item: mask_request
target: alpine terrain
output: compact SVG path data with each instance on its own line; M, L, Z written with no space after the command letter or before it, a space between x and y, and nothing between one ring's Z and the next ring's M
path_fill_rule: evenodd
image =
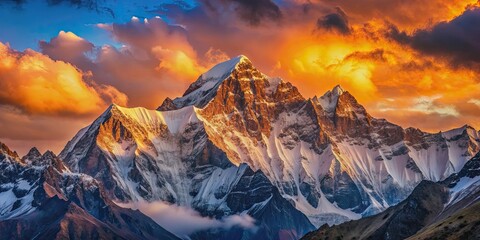
M84 238L169 239L299 239L307 233L306 239L340 237L386 239L402 239L418 233L418 239L446 236L445 225L466 234L477 234L478 217L467 214L478 209L480 132L468 126L437 133L429 133L413 128L403 128L384 119L376 119L347 91L337 86L320 97L306 98L289 82L262 74L246 56L239 56L215 66L192 83L181 97L166 100L155 110L112 105L90 125L80 130L57 156L50 152L40 154L35 148L22 158L2 144L0 159L0 238ZM192 213L200 220L216 223L214 227L200 227L184 232L168 227L155 210L159 203L168 208L179 208Z
M429 181L422 181L407 199L377 215L331 227L324 225L318 230L306 235L301 239L408 239L477 239L480 235L480 216L478 212L480 208L480 152L475 157L468 161L460 172L451 176L443 181L436 183Z

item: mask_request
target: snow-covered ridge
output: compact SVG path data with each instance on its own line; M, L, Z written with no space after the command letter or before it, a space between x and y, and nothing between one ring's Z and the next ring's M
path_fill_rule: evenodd
M200 76L200 79L205 81L208 80L222 80L222 78L224 78L234 70L238 65L242 63L247 63L251 61L244 55L240 55L236 57L224 62L220 63L216 65L208 71L204 73Z
M227 191L221 185L212 183L226 177L225 183L235 182L239 176L228 178L229 174L246 164L254 170L261 170L279 190L281 195L318 225L325 223L336 223L372 214L405 199L422 179L441 180L460 169L470 157L478 151L480 140L478 132L469 127L433 134L405 129L391 123L371 117L352 95L338 86L312 101L304 99L291 84L284 82L279 78L269 78L257 71L247 58L240 56L217 66L201 76L190 87L182 97L166 101L164 110L157 111L140 108L125 108L114 105L86 131L82 130L72 142L77 146L67 146L68 152L77 152L67 157L67 161L80 162L87 166L95 166L97 157L89 159L85 153L91 151L104 156L113 173L99 173L104 180L117 182L119 195L132 197L121 201L138 200L165 200L185 205L226 210L223 199L217 198L218 194ZM218 164L192 177L192 160L198 166L204 164ZM219 165L219 159L229 161L228 166L233 163L230 170L225 169L225 162ZM212 147L224 153L211 157ZM94 176L100 170L83 168ZM202 198L191 193L201 192ZM192 187L197 181L201 186ZM92 144L83 144L91 140ZM100 128L99 134L94 133Z
M187 124L191 123L198 122L198 118L196 116L195 107L191 106L186 107L178 110L170 111L163 111L149 110L145 108L141 107L131 108L121 107L115 104L112 111L118 110L119 112L133 120L137 123L143 125L166 125L171 134L177 134L180 130L185 128Z
M189 106L177 110L165 111L148 110L144 108L126 108L114 105L99 120L94 122L87 132L79 135L81 139L75 141L74 152L80 154L66 154L66 161L79 172L84 172L107 184L106 190L115 201L124 203L145 201L150 202L163 201L190 208L209 216L229 216L235 214L248 214L254 217L257 212L262 213L262 208L266 208L276 201L285 204L281 208L285 215L303 218L298 226L288 226L295 228L309 230L312 226L306 217L281 197L273 186L262 173L255 173L245 164L234 165L227 160L221 151L211 144L206 134L195 107ZM232 199L242 199L254 194L254 199L241 200L241 205L233 204ZM86 151L94 153L85 155Z
M27 155L21 158L11 152L4 151L0 151L6 157L0 160L0 221L20 217L31 213L37 209L39 202L44 194L51 196L56 195L63 199L66 195L70 194L75 184L80 183L84 186L88 186L91 190L95 190L99 186L91 176L75 173L71 173L69 169L63 165L62 161L49 150L42 154L35 148L32 148ZM48 182L50 177L54 178L59 177L54 185L57 187L61 186L63 189L58 191Z

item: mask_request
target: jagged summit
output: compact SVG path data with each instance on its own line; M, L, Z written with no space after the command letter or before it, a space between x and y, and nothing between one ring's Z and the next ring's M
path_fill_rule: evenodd
M330 113L334 112L337 106L338 100L340 96L346 92L340 85L336 85L332 90L328 90L323 96L319 97L315 96L313 99L313 101L321 106L326 112Z
M259 96L259 91L252 92L260 97L264 97L263 93L269 95L275 93L280 97L304 99L295 87L289 83L284 81L280 78L272 78L263 74L255 68L250 60L245 55L240 55L227 61L217 64L208 71L202 74L196 81L191 84L185 92L182 97L178 97L174 99L167 97L157 110L162 111L176 110L188 106L194 106L200 108L204 107L216 96L220 86L227 80L246 81L264 81L259 86L264 86L262 92ZM318 104L322 105L323 109L330 113L335 109L339 97L347 92L340 85L336 85L333 89L328 91L320 98L315 97L314 101ZM229 83L230 87L224 88L231 90L235 89L246 84L235 84ZM241 87L243 90L247 89L244 94L249 95L250 93L246 87Z
M29 160L30 160L30 161L41 157L42 155L36 147L32 147L26 155L22 157L22 161Z
M44 158L55 158L57 157L52 151L48 150L41 156Z
M438 181L459 170L470 157L478 152L480 139L478 132L466 128L440 134L431 134L404 129L387 121L370 116L362 105L347 91L338 85L320 97L306 100L292 84L279 78L271 78L258 71L246 57L240 56L217 65L193 82L183 96L173 99L167 98L157 111L140 108L125 108L113 105L89 127L80 130L60 154L71 171L89 174L107 185L106 190L110 197L121 202L165 200L175 204L191 206L209 214L215 214L210 209L220 209L225 212L243 212L251 206L232 206L236 198L223 200L219 186L208 183L234 181L241 168L245 163L254 171L260 171L278 190L283 198L287 199L317 226L327 223L334 224L372 214L404 200L422 179Z
M72 173L65 166L62 161L49 150L39 157L39 150L33 147L28 154L35 159L22 162L17 156L5 155L7 146L0 143L0 239L71 239L79 237L89 239L180 239L158 225L140 212L122 208L116 205L105 193L101 184L90 176L84 174Z
M340 86L342 85L337 85L332 89L332 93L334 93L336 95L340 95L344 93L346 91Z
M224 62L218 64L205 73L203 73L197 81L202 80L211 80L209 79L217 80L222 78L229 74L241 64L243 63L252 65L251 64L250 60L245 56L244 55L240 55L236 57ZM187 93L188 95L188 90Z
M204 107L216 94L218 88L226 79L251 80L261 79L266 77L256 69L248 58L242 54L236 57L224 62L217 64L208 71L199 76L197 80L191 84L182 96L174 99L166 98L158 110L164 111L173 110L188 106Z
M211 89L215 88L216 84L221 82L230 76L234 70L239 70L240 67L254 68L252 64L248 58L240 54L239 56L218 64L213 67L208 71L202 74L196 81L192 83L186 91L183 96L184 97L191 94L191 93L200 91L205 92Z
M16 151L14 151L10 150L8 146L5 144L1 142L0 143L0 154L2 154L13 157L18 157L18 155Z

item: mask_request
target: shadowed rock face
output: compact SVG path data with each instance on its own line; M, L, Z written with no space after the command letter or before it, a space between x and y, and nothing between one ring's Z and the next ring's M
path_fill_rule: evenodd
M36 149L32 149L26 156L20 159L15 155L10 155L11 151L4 150L0 151L1 158L0 163L2 171L0 182L0 193L2 202L0 212L0 239L30 239L34 238L47 239L161 239L177 239L177 237L165 230L140 212L121 208L107 198L103 189L96 180L86 175L76 174L71 173L61 160L52 153L48 151L42 155Z
M468 161L460 172L452 175L442 182L436 183L423 181L417 186L409 197L397 205L386 210L380 214L330 227L325 225L313 232L307 234L301 239L410 239L478 239L480 235L478 228L480 224L480 217L478 213L480 206L480 152Z
M306 100L292 84L276 78L270 78L260 73L247 58L240 57L237 64L215 78L204 78L212 75L209 71L192 84L183 96L172 100L167 98L159 110L175 110L189 105L199 108L197 113L203 124L209 140L226 154L229 160L235 164L246 163L256 170L262 170L277 187L285 198L296 199L292 202L315 222L317 218L326 219L328 223L336 223L352 217L356 213L367 216L380 211L405 199L419 182L424 179L435 181L443 180L451 174L459 171L465 162L479 150L480 141L478 131L468 126L442 133L432 134L410 128L404 129L383 119L377 119L370 116L364 107L347 91L338 86L321 97ZM322 196L332 203L336 203L338 207L322 206L321 201ZM343 211L340 209L349 209L350 214ZM199 96L201 101L192 100ZM324 214L330 216L338 216L324 218ZM326 222L316 222L317 226Z
M148 201L162 201L193 208L203 215L220 219L235 214L247 214L255 219L258 230L253 232L248 229L216 230L199 232L190 237L199 239L219 237L232 238L245 236L249 239L274 239L281 232L288 232L292 239L298 238L314 228L306 217L281 196L276 188L261 171L254 171L244 163L238 166L233 165L224 153L209 140L201 122L194 118L193 108L165 113L140 109L134 110L113 106L104 114L77 139L71 141L77 144L70 153L61 152L71 168L94 177L105 186L106 193L110 198L127 203L141 200ZM183 120L184 114L188 115L190 120L179 125ZM92 136L96 141L89 141ZM99 155L91 155L92 151ZM89 142L93 145L83 145Z
M301 239L336 239L338 238L345 239L404 239L414 234L432 221L443 209L443 204L447 202L448 198L448 191L444 186L432 182L424 181L419 184L408 198L397 205L377 215L354 221L348 222L332 227L325 225L316 231L307 234Z
M67 145L58 158L51 152L42 154L34 147L23 159L0 143L0 195L10 203L1 205L1 227L24 230L12 232L9 238L22 238L38 232L47 238L62 238L68 235L83 238L170 238L174 237L142 214L117 207L112 201L125 203L162 201L195 209L203 216L219 219L237 214L248 214L256 220L256 231L238 227L200 231L189 236L195 239L219 238L228 239L296 239L306 232L326 223L334 224L374 214L396 204L381 215L359 220L372 222L369 228L350 222L347 229L323 227L319 230L340 237L347 230L373 238L399 239L409 236L432 221L449 217L441 214L457 212L462 206L474 206L476 195L477 187L461 188L478 174L477 162L469 159L479 151L480 139L478 131L468 126L433 134L410 128L404 129L383 119L373 118L351 94L338 86L319 97L305 99L291 83L264 75L243 55L216 66L202 75L187 89L182 97L171 99L167 98L157 111L140 108L124 108L113 105L89 126L81 130ZM421 180L440 181L457 172L440 185ZM41 231L38 222L44 222L49 226ZM58 204L58 209L53 208L46 202ZM446 200L445 190L450 191L450 199ZM82 226L83 231L75 230L74 226ZM439 206L448 203L446 209Z
M109 197L122 202L162 200L198 210L213 209L201 213L217 217L234 213L229 208L219 207L225 200L217 201L216 196L226 197L222 192L233 190L234 184L227 187L209 186L209 199L199 193L216 174L235 182L242 177L237 168L235 177L229 178L228 169L246 164L254 171L261 171L278 191L281 197L308 217L316 227L326 223L332 224L375 214L404 200L422 180L439 181L456 172L477 152L480 139L477 131L468 126L436 134L426 133L416 129L404 129L383 119L373 118L359 102L347 91L338 86L320 97L305 99L291 83L264 75L243 55L229 61L221 63L199 77L186 91L182 97L166 99L156 112L137 108L131 109L112 106L88 128L81 130L60 155L73 171L87 174L102 182Z
M478 239L480 236L480 216L478 213L480 210L480 202L476 202L476 203L470 206L460 210L456 212L444 219L436 222L424 228L416 234L408 238L414 240L441 239Z
M447 184L450 188L457 186L462 179L469 178L471 179L480 176L480 153L477 153L471 160L466 163L462 169L462 170L455 174L453 174L442 182L443 184Z

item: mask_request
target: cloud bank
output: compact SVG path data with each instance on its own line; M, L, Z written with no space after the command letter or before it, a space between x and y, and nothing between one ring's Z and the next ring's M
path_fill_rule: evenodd
M109 33L114 40L121 44L121 48L110 45L97 46L72 33L61 32L49 41L40 41L41 52L54 59L69 62L85 72L90 72L95 82L106 85L113 85L120 91L126 93L129 97L130 106L141 106L151 108L155 108L168 96L181 94L187 87L191 81L195 80L207 67L199 63L199 57L187 38L186 31L183 27L168 24L160 18L142 19L134 17L127 23L100 24L96 25Z
M47 56L32 50L28 49L24 52L18 52L10 49L8 45L0 43L0 87L0 104L13 106L32 114L61 115L75 115L96 114L104 108L111 102L116 102L120 104L127 104L127 97L115 88L109 85L102 85L88 80L90 73L81 71L69 63L61 61L57 61L53 60Z
M419 29L410 35L405 32L401 32L397 28L393 26L388 35L400 43L408 45L414 49L426 54L441 57L448 58L453 66L469 66L476 67L480 66L480 28L478 27L480 23L480 7L472 7L467 9L464 13L450 21L441 22L435 25L430 29Z
M190 208L159 201L150 203L143 201L126 204L117 204L122 207L127 208L137 209L151 218L161 226L167 230L182 238L187 239L190 234L200 231L212 229L231 229L232 227L236 227L248 230L253 232L257 230L255 223L255 219L246 214L238 214L225 217L221 219L217 219L201 216L200 213Z

